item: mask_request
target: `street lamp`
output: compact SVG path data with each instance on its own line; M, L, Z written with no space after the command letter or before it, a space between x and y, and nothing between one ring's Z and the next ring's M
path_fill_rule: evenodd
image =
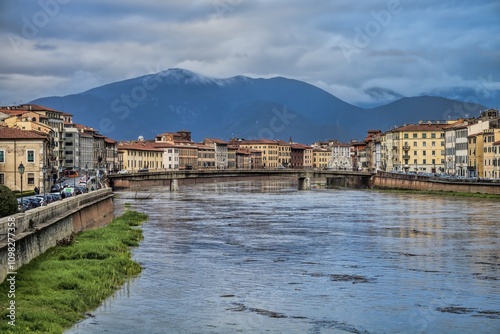
M44 197L43 198L42 205L47 205L46 196L46 185L45 181L46 177L47 168L45 165L42 167L43 179L43 193Z
M23 175L25 171L25 168L21 161L18 167L18 171L20 175L21 183L21 207L20 212L24 212L23 194L22 186L23 184Z

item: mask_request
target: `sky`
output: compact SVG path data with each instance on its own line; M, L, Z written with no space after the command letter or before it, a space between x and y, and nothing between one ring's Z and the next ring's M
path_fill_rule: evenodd
M359 106L376 105L402 96L435 95L460 87L468 90L469 101L478 102L500 92L500 0L466 0L372 0L368 1L338 0L43 0L1 0L0 5L0 105L25 103L40 97L74 94L102 85L173 68L184 68L208 77L224 78L240 75L265 78L280 76L304 81L319 87L348 102Z

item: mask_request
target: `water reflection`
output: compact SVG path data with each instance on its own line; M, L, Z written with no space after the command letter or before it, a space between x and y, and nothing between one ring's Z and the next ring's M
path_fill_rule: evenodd
M68 333L235 333L276 333L451 332L497 333L500 328L499 248L497 203L492 201L350 190L318 190L298 192L295 184L277 180L272 181L207 184L185 188L175 194L156 187L150 200L137 200L133 193L121 193L116 201L118 213L126 202L135 210L146 211L150 218L143 227L145 239L133 257L145 267L143 273L95 312L95 317L82 322Z

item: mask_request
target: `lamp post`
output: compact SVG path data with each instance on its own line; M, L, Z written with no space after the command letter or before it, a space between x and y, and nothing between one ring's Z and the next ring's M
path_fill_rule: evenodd
M46 177L47 168L45 165L42 167L43 179L43 195L44 195L42 203L43 206L47 205L46 196L46 185L45 181Z
M20 212L24 212L23 194L22 186L23 184L23 176L25 169L24 164L23 166L22 162L21 162L18 167L18 171L20 175L21 183L20 187L21 189L21 207Z

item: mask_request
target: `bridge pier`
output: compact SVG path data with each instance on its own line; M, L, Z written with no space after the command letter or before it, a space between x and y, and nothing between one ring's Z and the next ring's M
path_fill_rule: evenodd
M170 184L170 190L171 192L175 192L178 191L178 180L176 179L171 179Z
M298 190L311 190L311 185L310 178L306 177L299 177L298 182Z

